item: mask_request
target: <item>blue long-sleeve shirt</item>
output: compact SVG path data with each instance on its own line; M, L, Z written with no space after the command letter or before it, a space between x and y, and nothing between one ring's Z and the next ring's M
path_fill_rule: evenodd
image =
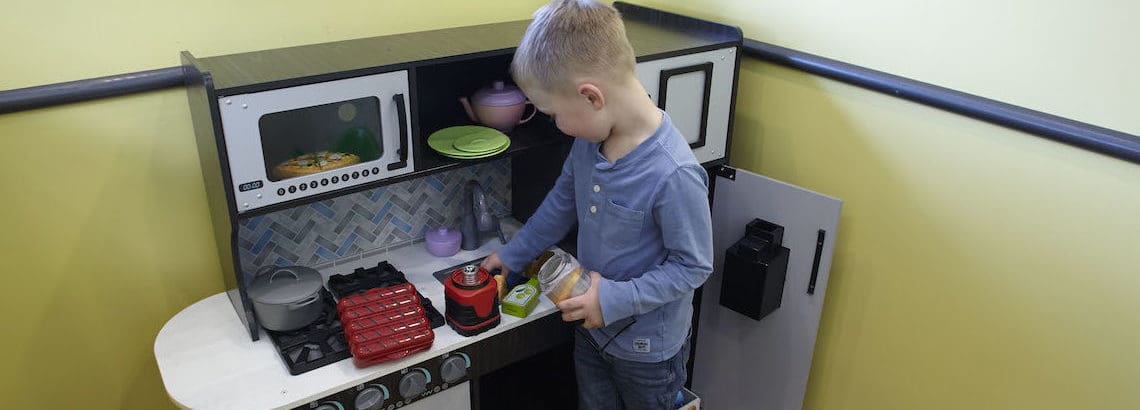
M605 279L599 284L598 295L605 327L589 330L599 346L606 345L606 352L618 358L642 362L659 362L670 358L678 352L688 335L691 322L693 291L705 281L713 269L711 218L708 200L708 176L666 113L652 136L612 164L602 155L599 144L576 139L557 181L536 212L510 242L498 252L507 269L518 271L569 232L574 222L578 222L578 259L585 271L598 271Z

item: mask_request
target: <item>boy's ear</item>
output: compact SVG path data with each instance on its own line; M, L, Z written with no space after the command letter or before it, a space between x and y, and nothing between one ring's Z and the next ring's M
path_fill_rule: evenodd
M604 95L601 89L595 85L590 83L583 83L578 85L577 90L578 94L586 99L586 101L596 110L604 109L605 103Z

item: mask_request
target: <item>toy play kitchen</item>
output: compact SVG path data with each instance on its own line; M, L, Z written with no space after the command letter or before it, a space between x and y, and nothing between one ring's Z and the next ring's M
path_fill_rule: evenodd
M508 66L528 20L208 57L182 53L183 63L196 73L188 97L226 291L194 303L172 318L156 336L155 355L165 388L177 406L196 409L371 409L574 408L576 402L570 353L572 324L563 322L549 295L570 296L585 275L569 264L534 278L502 301L493 274L473 266L498 248L534 213L559 174L572 140L559 132L509 80ZM669 114L711 176L717 271L694 300L694 350L690 364L692 389L712 406L784 408L802 398L837 225L838 201L726 166L742 35L738 28L618 2L637 58L637 75L656 104ZM724 250L744 237L746 224L758 218L782 229L782 246L789 251L783 279L780 304L768 304L760 321L736 312L752 310L735 286L721 291ZM571 236L551 252L569 263L577 245ZM757 282L746 268L729 276L745 289ZM758 259L735 266L784 266ZM769 372L762 363L789 363ZM735 301L732 310L719 305L720 298ZM757 385L740 390L739 379ZM605 186L592 189L604 200ZM780 290L767 284L765 295ZM724 352L748 352L727 358Z

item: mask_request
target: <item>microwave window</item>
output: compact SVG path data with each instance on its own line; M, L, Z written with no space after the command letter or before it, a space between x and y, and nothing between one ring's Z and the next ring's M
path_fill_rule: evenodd
M267 114L259 118L259 129L266 173L272 182L329 171L360 163L378 160L383 154L380 108L379 100L375 96Z

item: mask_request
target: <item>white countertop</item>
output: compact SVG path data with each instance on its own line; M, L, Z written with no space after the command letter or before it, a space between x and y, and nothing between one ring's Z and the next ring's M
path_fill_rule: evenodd
M435 339L430 350L411 355L401 360L383 363L361 369L355 367L351 359L342 360L296 376L291 375L269 337L262 331L261 339L253 343L225 292L208 297L182 310L167 322L156 337L154 352L164 385L173 402L185 409L285 409L292 408L405 368L425 360L463 347L556 312L556 307L544 296L529 317L523 318L503 314L499 326L472 337L463 337L446 325L434 329ZM386 259L406 276L440 313L444 312L444 287L431 273L488 255L502 246L497 239L490 239L478 250L461 252L449 258L440 258L427 254L422 242L362 259L356 264L339 266L320 271L326 279L332 274L351 273L354 267L371 267ZM509 236L517 230L518 223L512 221L503 225Z

